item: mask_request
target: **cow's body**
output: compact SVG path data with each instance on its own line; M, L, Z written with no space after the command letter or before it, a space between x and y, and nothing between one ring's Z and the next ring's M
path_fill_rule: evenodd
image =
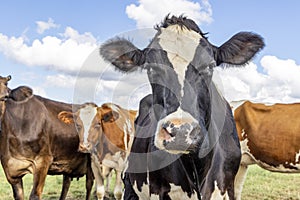
M15 199L24 199L22 177L29 173L33 173L33 187L30 195L30 199L41 199L42 192L47 174L54 175L64 174L63 190L60 199L65 199L70 183L72 177L83 177L86 173L87 193L86 199L89 199L91 189L93 182L93 177L89 162L89 158L87 155L77 152L79 142L75 126L67 125L61 122L57 118L57 114L64 110L72 111L72 105L54 101L37 96L32 94L32 90L27 87L20 87L10 92L10 97L5 102L5 109L1 123L2 130L0 142L1 154L1 162L8 181L12 187Z
M128 167L125 172L125 188L124 199L161 199L165 200L176 199L218 199L225 198L234 199L234 179L239 166L240 158L240 148L231 109L227 102L218 92L212 80L213 68L223 63L242 65L251 59L264 45L261 37L255 34L243 32L237 34L220 47L210 44L195 22L182 16L178 17L173 16L165 18L161 25L156 27L157 33L145 49L140 50L127 40L118 38L107 42L100 47L100 54L108 61L115 65L118 70L129 72L142 68L147 70L148 78L152 88L152 94L146 97L140 102L139 115L135 123L136 133L128 160Z
M300 110L300 103L290 104L271 104L253 103L249 101L246 101L234 110L234 116L241 145L242 154L242 158L239 172L236 178L237 195L237 199L241 199L242 188L246 175L248 165L257 164L264 169L274 172L280 172L287 173L300 172L300 126L299 122Z
M104 181L112 170L115 170L116 174L116 181L114 191L114 196L117 200L121 199L123 187L122 185L121 174L125 167L125 160L127 152L130 151L131 144L134 132L134 120L136 115L136 111L124 109L117 105L111 103L107 103L98 108L95 104L87 104L82 106L76 113L65 112L59 113L59 118L63 121L67 123L75 122L78 128L80 141L79 144L79 151L86 153L90 153L92 161L92 168L95 178L97 186L97 196L99 200L104 199L105 192Z

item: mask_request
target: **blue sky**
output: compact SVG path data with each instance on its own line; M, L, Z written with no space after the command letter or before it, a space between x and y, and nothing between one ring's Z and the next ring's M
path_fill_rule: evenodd
M244 99L250 99L260 101L292 102L300 100L299 80L300 74L300 58L298 48L300 44L299 32L300 27L297 21L300 17L300 2L295 0L286 1L256 0L248 1L228 0L224 1L210 0L193 1L181 0L121 0L99 1L94 0L86 1L31 1L11 1L1 2L0 11L0 75L6 75L11 74L13 78L9 85L13 88L22 85L27 85L33 88L35 93L54 99L67 102L80 101L93 101L100 104L106 101L114 101L126 107L136 107L139 99L149 91L145 74L136 74L125 77L115 72L106 64L97 63L97 47L104 41L119 34L126 33L131 37L135 37L136 30L141 29L146 32L162 20L167 13L183 13L197 22L202 30L209 33L208 37L211 43L219 46L236 33L240 31L250 31L258 33L265 38L266 47L254 58L253 62L241 69L216 69L216 73L219 77L219 83L225 96L229 101Z

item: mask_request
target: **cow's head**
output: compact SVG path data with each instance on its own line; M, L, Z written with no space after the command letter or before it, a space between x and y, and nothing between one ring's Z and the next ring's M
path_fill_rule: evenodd
M105 59L115 65L117 69L129 73L139 68L147 70L149 80L152 88L154 112L158 120L155 136L155 145L160 149L165 150L171 153L187 153L196 151L203 141L203 139L208 133L208 128L211 116L211 100L210 91L213 72L213 68L223 63L235 65L242 65L248 62L258 51L264 47L263 39L260 36L253 33L243 32L238 33L220 47L217 47L209 43L207 39L195 22L182 16L178 17L171 17L167 16L160 26L156 27L157 33L148 46L144 50L139 49L127 40L119 38L113 39L103 44L100 48L100 55Z
M66 124L70 124L75 123L79 136L79 151L85 153L91 153L96 147L100 143L103 138L104 131L111 132L113 131L106 127L110 127L119 117L119 115L117 112L106 106L100 107L92 103L87 103L80 107L75 113L65 111L59 112L58 118ZM109 134L105 134L107 139L112 142L123 142L123 139L117 136L117 135L110 137ZM116 132L112 134L117 134Z
M0 101L2 101L6 99L9 95L10 89L6 86L8 85L8 81L11 80L11 76L10 75L6 77L4 77L0 76Z

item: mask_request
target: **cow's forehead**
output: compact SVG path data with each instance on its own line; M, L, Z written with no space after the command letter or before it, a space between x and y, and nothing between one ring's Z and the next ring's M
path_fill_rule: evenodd
M157 37L159 40L159 45L167 52L174 55L174 56L178 56L187 61L191 61L194 57L195 52L202 38L202 36L198 33L183 26L175 25L173 25L166 28L162 28L160 29L160 33Z
M97 113L97 107L94 105L87 105L83 107L79 110L79 117L81 120L83 124L86 128L90 126Z

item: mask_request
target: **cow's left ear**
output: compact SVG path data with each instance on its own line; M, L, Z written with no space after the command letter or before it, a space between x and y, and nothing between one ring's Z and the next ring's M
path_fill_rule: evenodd
M100 55L106 60L111 63L118 69L123 72L128 72L135 71L140 66L144 64L145 62L145 57L142 50L140 50L136 47L129 41L125 39L118 38L109 41L100 46Z
M100 111L101 115L101 120L104 122L112 122L116 121L119 117L119 114L116 112L112 110L111 110L107 112L107 109L106 111L104 110L100 107L98 109L98 114Z
M74 114L71 112L63 111L58 114L58 119L65 123L66 124L70 124L74 123Z
M263 39L261 36L254 33L248 32L240 32L235 35L226 42L221 46L219 48L215 47L214 51L217 64L218 65L223 64L221 63L226 63L234 65L241 65L245 64L258 52L265 46Z

